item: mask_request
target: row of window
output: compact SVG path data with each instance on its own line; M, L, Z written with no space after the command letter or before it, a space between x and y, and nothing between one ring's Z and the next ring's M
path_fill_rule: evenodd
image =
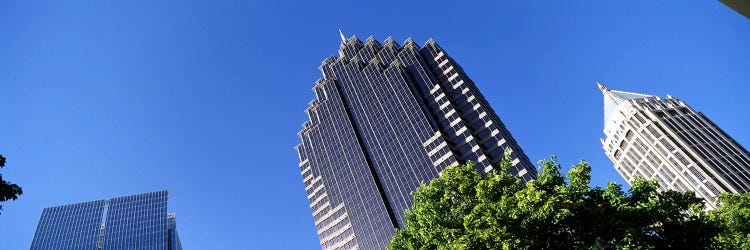
M382 208L383 204L378 195L374 180L365 164L364 155L350 152L360 147L349 123L344 106L343 100L339 99L333 84L326 92L335 94L329 96L329 102L319 108L315 115L322 116L318 120L321 124L313 131L309 133L310 144L317 148L309 147L312 153L307 153L309 163L313 168L322 170L321 175L324 183L333 183L332 188L325 184L329 198L333 202L338 199L337 204L345 200L346 209L353 224L360 225L365 228L371 228L365 225L372 223L374 228L385 231L393 230L389 220ZM361 241L386 241L385 237L378 237L364 232ZM319 225L326 225L331 222L323 222ZM345 123L349 126L341 126ZM331 241L339 241L338 238Z

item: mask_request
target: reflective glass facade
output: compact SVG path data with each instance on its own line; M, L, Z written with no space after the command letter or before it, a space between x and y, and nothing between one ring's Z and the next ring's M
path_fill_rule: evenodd
M168 191L161 191L143 194L48 208L44 209L31 246L31 250L42 249L107 249L182 250L181 245L178 238L173 214L168 215L167 210Z
M432 40L420 47L410 39L400 45L390 38L381 43L371 37L364 42L354 37L342 41L338 56L325 59L320 67L323 77L317 81L313 90L316 96L306 111L309 117L300 134L302 142L296 148L301 161L299 165L307 191L321 244L324 249L352 248L383 249L399 227L404 225L404 211L411 206L411 193L422 183L437 177L439 172L447 166L470 161L475 162L480 170L489 171L498 166L505 150L510 150L514 168L509 170L527 181L535 178L536 172L534 167L471 80L455 61Z

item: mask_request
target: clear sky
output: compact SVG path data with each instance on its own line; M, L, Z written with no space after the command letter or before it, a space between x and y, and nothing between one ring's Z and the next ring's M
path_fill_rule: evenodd
M323 59L336 53L339 44L338 27L348 36L404 39L412 37L421 44L433 37L469 74L530 158L535 161L555 153L566 167L584 158L593 165L593 184L624 183L602 151L599 138L603 137L602 97L594 81L604 82L609 88L680 98L704 113L746 148L750 146L750 44L750 21L717 1L483 1L462 6L455 1L333 2L306 1L262 3L243 1L128 1L124 3L19 1L0 3L0 153L9 159L3 177L22 186L25 193L18 201L6 202L0 218L0 249L28 249L43 208L165 189L170 190L170 211L177 213L178 230L185 249L319 249L318 241L294 150L315 80L322 76L317 69Z

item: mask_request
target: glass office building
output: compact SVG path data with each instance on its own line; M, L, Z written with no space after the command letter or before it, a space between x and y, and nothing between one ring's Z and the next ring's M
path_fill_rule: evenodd
M609 89L601 84L598 85L604 97L604 131L606 138L602 142L606 155L611 159L616 169L628 183L632 184L637 176L657 180L662 189L669 189L683 192L694 191L697 196L705 199L705 207L710 210L719 207L716 197L722 193L744 193L750 191L750 153L701 113L696 111L684 102L673 97L662 98L655 96Z
M437 177L446 166L473 161L481 171L489 171L498 166L506 150L510 152L513 166L510 171L527 181L536 177L536 170L504 125L463 69L433 39L420 46L409 38L401 45L389 37L381 43L372 37L363 42L355 36L345 40L343 36L338 55L325 59L320 67L323 77L317 81L313 90L316 96L306 111L309 118L299 134L301 142L296 148L300 158L300 167L322 248L327 249L351 248L384 249L397 229L404 226L404 211L411 207L411 193L422 183Z
M176 230L175 215L167 213L167 190L149 193L88 202L54 207L44 209L31 245L31 250L46 250L51 249L62 250L95 249L110 250L178 250L182 249Z

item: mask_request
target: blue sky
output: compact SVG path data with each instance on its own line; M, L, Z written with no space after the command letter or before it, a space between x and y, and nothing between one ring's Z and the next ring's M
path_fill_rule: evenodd
M456 1L330 2L307 1L262 3L238 1L128 1L124 3L19 1L0 3L0 154L8 157L7 167L1 170L4 177L23 186L25 193L19 200L5 203L0 219L0 249L26 249L30 245L42 208L165 189L170 190L170 211L177 213L178 229L185 249L319 249L318 242L294 151L315 80L321 76L317 69L323 59L337 52L339 27L348 35L384 39L390 35L400 42L411 36L421 44L432 37L466 70L531 159L535 161L555 153L566 167L584 158L593 165L593 184L603 185L609 181L624 183L602 151L602 97L594 82L601 81L611 88L680 98L704 113L746 148L750 146L750 101L745 98L750 89L750 21L717 1L487 1L458 6Z

